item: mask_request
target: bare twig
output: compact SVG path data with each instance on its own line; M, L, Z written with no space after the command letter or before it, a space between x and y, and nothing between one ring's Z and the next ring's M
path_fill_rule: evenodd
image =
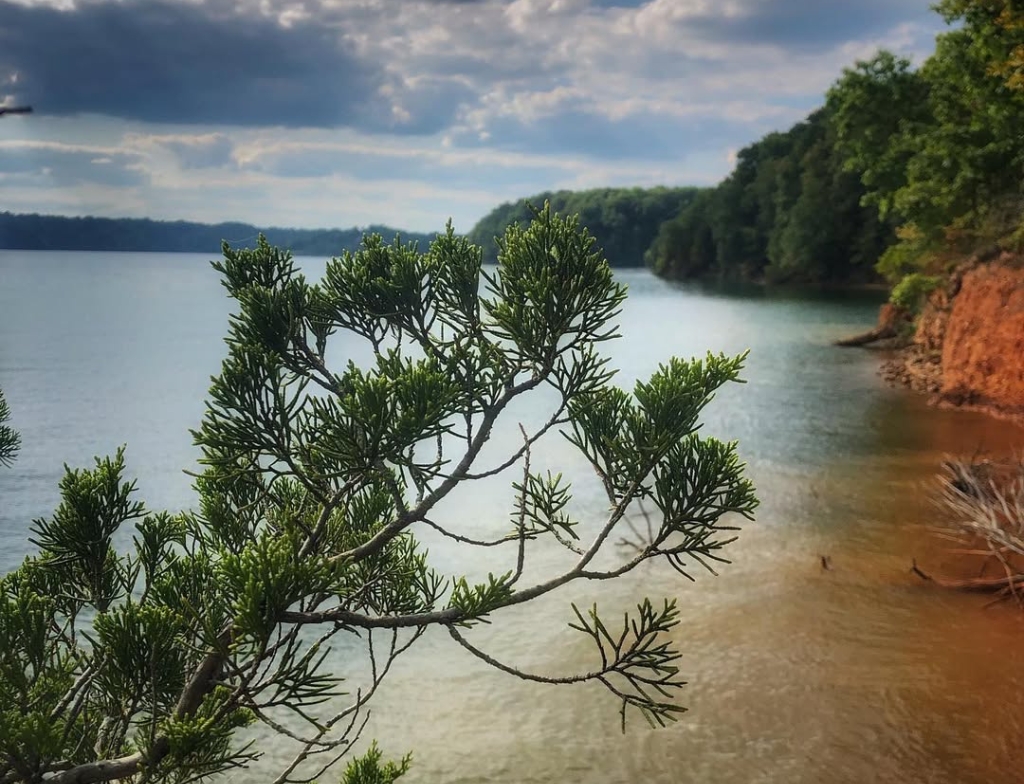
M990 592L1004 592L1021 603L1023 598L1017 589L1024 583L1024 466L1019 459L993 460L982 459L977 454L967 459L949 459L944 462L942 484L936 502L949 519L937 532L942 537L963 544L955 551L961 554L982 557L978 577L962 579L953 579L927 574L913 564L911 571L920 577L943 587L964 590ZM986 565L994 562L1000 566L1002 574L996 577L983 577Z

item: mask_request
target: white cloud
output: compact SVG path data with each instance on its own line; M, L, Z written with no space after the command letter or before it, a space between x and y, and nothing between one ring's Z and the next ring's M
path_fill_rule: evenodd
M182 169L199 169L231 166L235 163L234 156L234 145L227 133L213 132L193 134L183 133L165 134L130 133L124 134L123 143L126 147L143 151L155 156L170 156Z

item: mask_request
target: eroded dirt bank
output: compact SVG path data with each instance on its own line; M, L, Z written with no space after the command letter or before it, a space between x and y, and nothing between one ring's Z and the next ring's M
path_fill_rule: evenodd
M1014 419L1024 419L1024 257L1005 253L990 261L972 260L956 270L947 285L931 294L919 318L909 345L896 351L883 365L882 374L887 380L929 395L935 404L968 408ZM883 319L892 315L883 313Z

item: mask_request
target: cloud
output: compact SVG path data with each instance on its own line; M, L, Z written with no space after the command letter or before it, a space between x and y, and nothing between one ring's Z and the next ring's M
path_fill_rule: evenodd
M838 0L729 0L654 0L644 3L617 3L588 0L514 0L470 3L403 3L386 19L368 13L362 20L361 52L369 60L389 63L392 70L421 74L442 73L463 79L468 88L460 97L448 135L456 145L496 147L507 150L591 155L596 158L677 159L711 144L738 145L793 122L821 102L823 91L849 61L846 45L870 33L882 44L901 23L926 17L927 0L865 0L866 10ZM798 25L802 14L809 14L812 23ZM408 31L405 36L394 35L395 28Z
M914 0L862 0L852 3L847 0L743 0L742 2L726 4L689 17L685 25L699 36L715 41L735 45L769 45L804 51L828 49L840 44L883 33L898 24L909 21L928 22L933 16L926 5Z
M434 147L410 145L404 138L396 137L390 141L368 144L364 141L337 142L327 141L276 141L266 138L238 145L234 156L240 170L288 180L324 178L338 176L350 178L359 183L404 182L443 183L445 188L463 187L474 190L487 187L521 195L537 189L537 182L573 181L596 168L593 160L581 155L552 157L541 151L529 153L494 149L490 147L438 149ZM600 168L602 176L635 181L641 170L635 163L617 166L612 162ZM655 171L664 172L663 166L657 166Z
M108 186L130 187L149 183L149 176L144 167L143 158L137 154L116 149L33 142L0 142L0 175L21 175L21 179L32 182L36 185L49 184L62 187L91 183Z
M357 125L362 130L372 132L376 131L417 135L430 135L443 130L451 125L461 105L475 100L476 92L463 80L456 78L427 76L409 78L393 77L378 90L381 99L373 103Z
M184 134L162 135L128 134L124 137L124 142L129 146L145 149L163 150L169 152L182 169L202 169L234 166L234 144L224 133L207 133L205 134Z
M314 20L292 17L289 23L221 2L185 3L156 0L144 2L84 2L69 11L40 5L24 6L0 0L0 73L17 74L17 94L42 113L59 115L93 113L170 124L337 126L358 118L382 81L380 70L351 55L339 42L336 31L318 25Z
M631 159L668 161L681 156L680 135L661 118L644 115L635 115L620 119L612 119L596 112L581 109L562 111L554 115L530 121L506 118L488 125L491 130L476 133L477 144L524 152L528 151L552 154L582 154L613 160ZM471 137L465 143L472 143Z
M835 56L843 45L926 16L924 0L768 0L611 2L607 0L365 0L358 2L321 2L286 0L148 0L144 3L84 0L69 8L0 0L0 84L47 115L97 114L164 125L343 128L424 136L471 130L506 139L480 118L510 117L522 131L516 150L535 141L550 148L620 149L627 122L603 109L603 105L646 104L631 111L642 119L633 125L655 127L641 118L653 112L673 121L673 107L751 99L738 94L759 79L760 97L803 91L839 74ZM564 103L564 123L528 114L560 90L577 95L577 101ZM787 67L796 56L815 56L797 71ZM658 138L637 139L646 150L662 149ZM564 130L566 141L556 145L548 141Z
M758 127L765 130L803 116L811 105L787 106L756 99L730 100L724 95L717 102L695 90L688 95L663 92L597 100L584 89L559 87L550 91L508 95L498 92L486 97L479 109L466 114L454 137L464 146L492 147L523 152L584 155L599 159L674 162L695 151L718 145L723 138L745 139Z
M450 213L466 225L498 203L548 189L610 185L713 183L731 169L730 154L772 130L784 129L821 103L824 91L845 66L885 45L907 56L927 51L941 21L922 0L503 0L0 0L0 95L35 105L36 115L0 122L0 141L50 145L17 152L0 146L0 175L51 183L53 205L66 205L76 192L96 196L101 180L132 186L133 200L104 195L98 205L162 217L229 219L311 226L382 222L423 230L437 229ZM41 203L40 190L4 189L9 206Z

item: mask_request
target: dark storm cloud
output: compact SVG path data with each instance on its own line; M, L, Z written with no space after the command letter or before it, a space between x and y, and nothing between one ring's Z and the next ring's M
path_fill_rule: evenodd
M87 2L70 11L0 2L0 75L18 74L14 86L19 99L33 104L39 113L58 115L90 113L161 123L309 126L357 125L381 79L379 71L342 50L334 31L300 20L287 27L256 13L240 13L221 3L201 5L166 2Z
M926 3L914 0L796 0L748 0L744 9L735 14L709 13L687 19L686 26L702 37L724 43L777 45L788 49L819 50L883 33L904 22L924 22L933 25L939 20Z

